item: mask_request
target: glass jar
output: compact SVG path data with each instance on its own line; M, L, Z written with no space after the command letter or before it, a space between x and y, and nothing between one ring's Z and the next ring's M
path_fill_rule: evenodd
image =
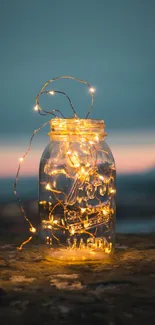
M69 261L75 261L103 259L113 252L115 240L115 212L116 208L115 193L116 195L115 180L116 175L114 159L110 149L104 140L105 135L104 130L104 120L80 119L76 118L68 119L62 119L57 117L50 121L51 130L49 131L50 141L43 153L40 164L39 187L39 201L40 221L39 234L41 241L48 246L47 255L47 259L59 259Z

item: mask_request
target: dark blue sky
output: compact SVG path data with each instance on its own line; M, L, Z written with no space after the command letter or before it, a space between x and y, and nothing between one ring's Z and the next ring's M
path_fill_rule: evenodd
M10 133L14 134L30 132L44 122L44 118L40 117L32 111L36 95L45 81L59 75L67 74L88 80L91 84L97 88L95 104L93 114L93 118L103 118L109 129L117 130L132 129L153 129L155 124L155 0L81 0L77 1L73 0L42 0L7 0L0 3L0 36L1 40L0 63L1 76L0 80L1 96L0 134ZM80 116L85 116L84 111L88 110L89 98L85 87L70 81L55 82L55 88L65 90L70 94ZM68 107L60 97L54 99L51 97L51 108L60 108L66 115L70 112Z

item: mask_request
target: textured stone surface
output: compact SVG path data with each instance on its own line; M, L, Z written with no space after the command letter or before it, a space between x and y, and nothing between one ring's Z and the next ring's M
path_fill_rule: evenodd
M43 256L43 248L39 247L33 243L28 245L20 253L16 249L16 242L20 243L20 239L16 238L1 240L0 245L0 324L46 324L104 324L109 325L136 324L155 324L155 234L144 236L117 236L116 252L114 256L105 262L94 263L85 263L81 265L53 263L46 261Z

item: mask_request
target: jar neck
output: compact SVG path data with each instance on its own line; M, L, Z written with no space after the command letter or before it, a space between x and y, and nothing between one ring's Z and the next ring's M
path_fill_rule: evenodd
M67 119L55 118L50 121L50 127L51 129L48 135L49 135L51 140L66 140L71 141L71 139L75 142L77 138L78 140L79 141L95 141L103 140L106 135L104 131L104 126L105 128L104 122L103 120L83 119L79 119L75 118Z

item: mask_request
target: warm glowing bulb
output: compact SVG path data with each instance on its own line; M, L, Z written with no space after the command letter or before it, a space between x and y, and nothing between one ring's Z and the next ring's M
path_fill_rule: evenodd
M92 87L89 89L90 93L94 94L96 90L94 90L96 89Z
M96 142L97 141L99 141L99 138L97 134L95 137Z
M37 104L34 108L35 111L38 111L39 109L38 105Z
M36 228L32 227L28 230L30 230L30 232L35 233L36 232Z
M40 201L39 204L42 205L46 204L48 202L46 201Z
M82 166L81 170L81 174L85 174L85 172L86 172L84 168Z
M110 194L115 194L116 193L116 189L110 188L109 191Z
M50 184L48 182L45 187L46 190L50 190L51 188Z
M75 163L74 166L76 168L80 167L80 164L79 163Z
M81 208L81 212L84 213L86 209L87 208Z
M108 211L105 209L102 210L102 211L105 217L106 216L108 215Z
M54 90L53 90L49 92L49 94L54 95L55 94Z
M18 161L23 162L24 158L22 157L18 159L20 160Z
M72 227L71 232L71 234L74 235L75 233L75 231Z
M54 220L53 222L54 224L58 224L58 220Z

